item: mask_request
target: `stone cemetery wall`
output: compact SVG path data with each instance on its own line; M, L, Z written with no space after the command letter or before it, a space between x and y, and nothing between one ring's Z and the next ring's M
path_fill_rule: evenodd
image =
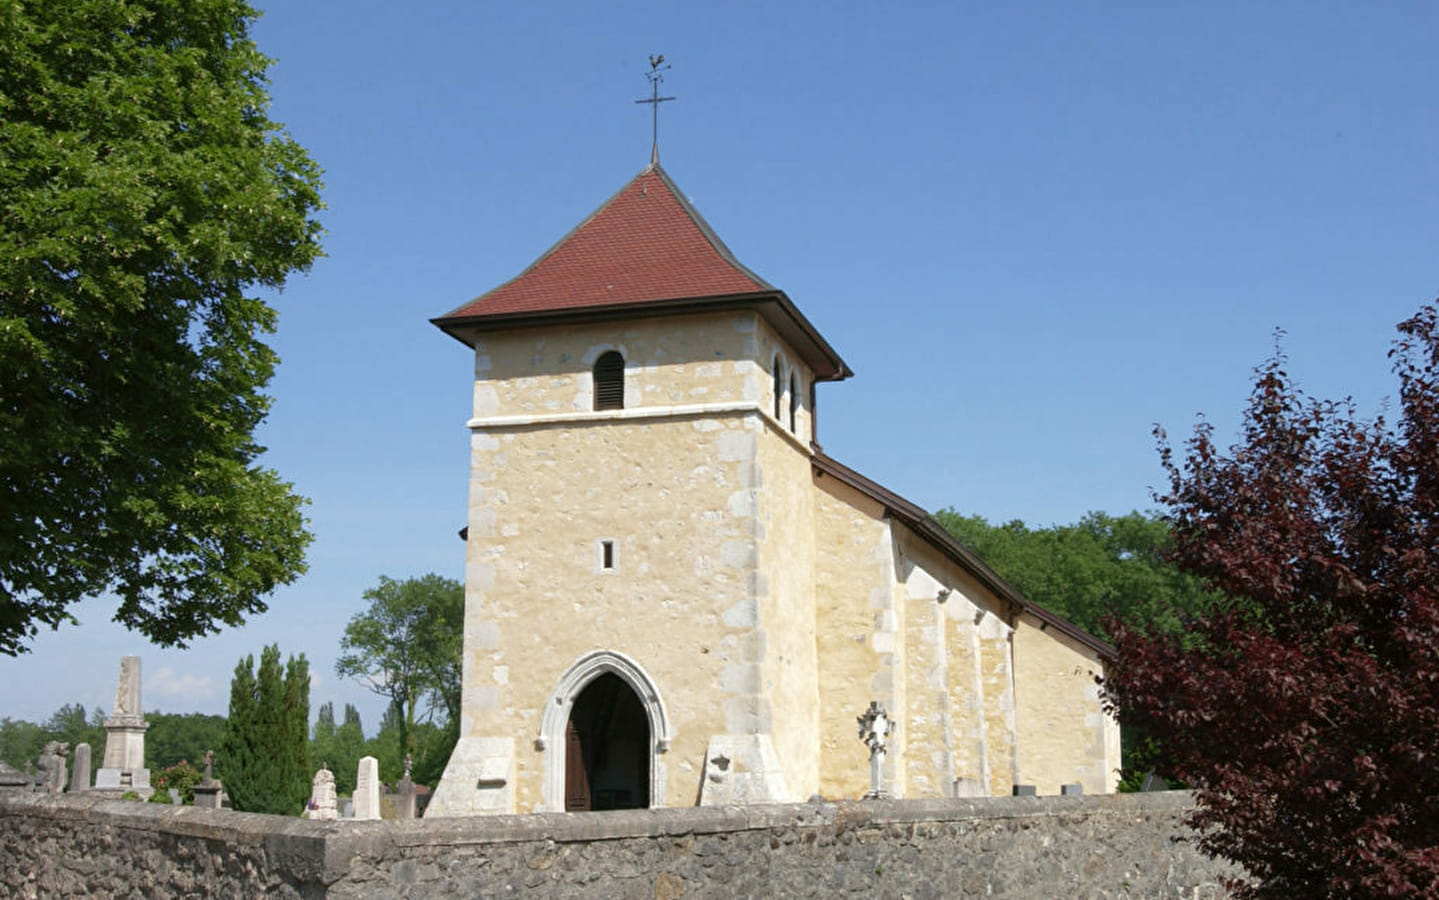
M220 897L337 897L500 896L662 898L732 896L823 897L842 895L889 897L1222 897L1223 868L1180 839L1180 818L1192 800L1183 792L1096 796L877 801L395 821L320 821L100 799L93 794L48 795L0 792L0 882L8 896L141 895L155 897L208 894Z

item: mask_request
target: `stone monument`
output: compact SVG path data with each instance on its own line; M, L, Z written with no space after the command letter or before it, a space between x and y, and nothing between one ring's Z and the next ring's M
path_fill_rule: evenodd
M31 790L33 781L30 775L20 771L0 760L0 790Z
M68 743L51 741L46 744L36 763L39 776L36 787L39 792L56 793L63 792L66 782L66 762L65 757L68 751Z
M870 750L870 763L871 789L863 795L863 799L887 799L890 795L883 787L883 768L886 755L888 739L895 729L895 723L878 701L872 701L865 714L857 717L858 735Z
M322 766L312 780L312 793L304 814L305 818L316 820L333 820L339 818L334 776L328 768Z
M96 775L95 790L133 791L147 799L154 792L150 785L150 774L144 763L144 734L148 727L141 713L140 660L139 656L124 656L121 661L120 672L112 714L105 720L106 742L102 765Z
M380 819L380 787L378 775L378 760L370 755L360 759L358 763L356 785L354 793L354 819Z
M202 780L193 789L193 805L202 808L218 809L222 807L223 799L222 783L213 777L213 770L214 754L213 750L207 750L204 756L204 768Z
M76 745L74 752L72 769L69 788L70 792L90 790L91 768L91 745L83 742Z
M411 775L413 761L411 754L407 753L404 760L405 764L404 775L395 788L395 817L401 819L412 819L417 817L417 791Z

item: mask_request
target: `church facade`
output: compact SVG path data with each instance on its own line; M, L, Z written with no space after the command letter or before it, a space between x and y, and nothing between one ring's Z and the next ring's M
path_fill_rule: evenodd
M427 812L427 816L790 801L861 796L872 787L868 754L855 719L877 701L897 722L884 762L881 787L897 798L1008 794L1014 784L1033 784L1043 794L1077 783L1090 793L1114 790L1119 764L1118 725L1102 711L1094 676L1102 673L1108 646L1023 597L918 508L826 455L815 441L816 384L849 378L850 369L786 295L739 263L655 161L520 275L434 322L474 351L462 708L459 741Z

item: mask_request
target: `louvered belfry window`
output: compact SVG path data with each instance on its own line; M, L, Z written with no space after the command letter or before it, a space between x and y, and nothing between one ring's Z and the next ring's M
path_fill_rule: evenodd
M611 350L601 355L595 363L593 372L594 392L594 410L624 409L624 359L619 352Z

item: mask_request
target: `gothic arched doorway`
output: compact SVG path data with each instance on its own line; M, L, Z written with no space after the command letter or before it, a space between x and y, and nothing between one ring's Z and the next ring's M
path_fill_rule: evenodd
M565 807L566 811L648 808L650 796L650 734L648 716L639 698L625 681L613 673L605 672L589 683L574 700L566 726L565 753Z

